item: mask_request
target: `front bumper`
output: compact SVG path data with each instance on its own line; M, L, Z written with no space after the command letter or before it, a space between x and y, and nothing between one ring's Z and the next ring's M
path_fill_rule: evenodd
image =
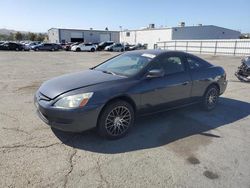
M86 106L82 108L74 109L62 109L51 106L51 102L46 101L37 99L37 96L35 96L34 101L37 111L37 113L41 120L43 121L50 126L56 129L69 132L80 132L93 128L97 125L97 120L102 107L102 105L96 105Z
M246 82L250 82L250 76L244 76L236 72L235 75L237 78L241 80Z
M226 81L225 79L224 82L223 80L221 84L220 82L220 95L222 95L225 91L227 87L228 83L227 79Z

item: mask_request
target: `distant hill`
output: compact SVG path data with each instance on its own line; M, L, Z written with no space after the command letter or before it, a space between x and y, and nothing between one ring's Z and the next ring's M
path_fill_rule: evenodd
M0 28L0 34L5 35L10 35L10 33L14 33L19 32L15 30L6 29L4 28ZM26 34L24 33L29 33L27 31L18 31L20 32Z

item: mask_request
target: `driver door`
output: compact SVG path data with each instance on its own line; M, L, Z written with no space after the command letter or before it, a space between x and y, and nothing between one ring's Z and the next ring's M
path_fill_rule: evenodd
M150 70L157 69L163 69L165 73L164 76L155 78L143 78L141 85L142 90L141 95L141 106L143 112L149 113L153 111L158 111L163 109L161 108L170 108L179 105L185 104L191 96L191 90L192 84L190 75L185 66L184 61L184 57L182 57L182 54L173 52L172 54L167 53L160 56L156 62L152 62L152 67L151 65Z

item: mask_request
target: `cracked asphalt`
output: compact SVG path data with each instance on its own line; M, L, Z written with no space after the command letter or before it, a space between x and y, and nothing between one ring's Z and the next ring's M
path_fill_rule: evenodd
M214 64L223 66L226 71L229 82L226 92L221 97L217 108L210 112L204 112L197 106L193 106L137 119L134 127L126 137L115 141L104 140L97 136L93 130L79 134L65 133L52 129L42 122L36 115L33 103L33 95L42 82L55 76L82 70L91 67L116 54L104 52L88 53L56 52L0 52L0 161L0 187L146 187L243 187L250 188L250 85L239 81L235 78L234 73L240 63L240 57L201 55Z

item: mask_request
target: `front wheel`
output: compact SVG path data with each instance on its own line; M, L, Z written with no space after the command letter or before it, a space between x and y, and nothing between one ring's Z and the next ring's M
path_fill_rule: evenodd
M206 91L203 97L203 103L202 101L203 107L204 109L208 111L213 110L216 106L218 102L219 93L219 89L214 85L213 85L209 87Z
M95 52L95 49L93 48L92 47L90 51L92 52Z
M125 101L119 100L117 100L107 105L101 114L98 120L98 123L97 130L100 136L110 139L117 139L122 137L126 135L131 127L133 126L134 122L134 110L133 108L130 104Z

